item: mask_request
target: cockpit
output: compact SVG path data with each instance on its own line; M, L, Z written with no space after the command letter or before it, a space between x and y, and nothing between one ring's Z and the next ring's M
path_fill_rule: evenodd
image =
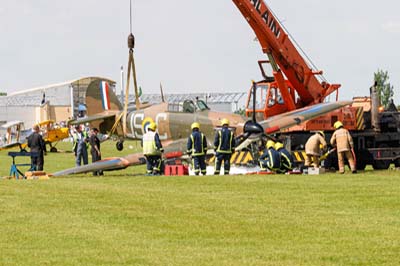
M197 111L211 110L208 106L203 100L197 99L195 101L187 99L182 102L172 102L168 104L168 111L173 112L193 113Z

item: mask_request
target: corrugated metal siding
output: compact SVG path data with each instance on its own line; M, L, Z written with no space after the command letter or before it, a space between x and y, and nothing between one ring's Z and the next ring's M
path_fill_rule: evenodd
M34 106L28 107L12 106L9 106L5 107L1 107L0 117L0 121L5 121L20 120L24 122L26 128L27 127L28 128L35 122L36 118L36 110Z
M86 90L88 85L93 81L97 79L109 81L112 88L115 89L115 82L107 78L95 77L84 77L86 78L77 79L72 81L40 87L14 93L7 96L0 96L0 121L22 120L25 124L26 127L30 127L41 118L41 112L37 109L40 108L43 97L43 93L45 93L45 99L50 105L50 116L57 121L60 119L65 120L66 118L77 114L77 110L79 103L85 103ZM70 109L71 105L71 88L73 88L74 111ZM59 112L57 111L63 112L59 114L53 112ZM56 107L63 107L61 109Z

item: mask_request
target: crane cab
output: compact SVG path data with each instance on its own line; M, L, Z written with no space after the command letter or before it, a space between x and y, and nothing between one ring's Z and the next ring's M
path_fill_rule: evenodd
M250 88L246 104L246 116L251 118L254 109L256 113L256 117L257 121L264 120L272 116L284 113L290 110L287 105L288 99L285 99L282 94L277 82L268 82L262 81L256 83ZM287 85L289 93L291 97L290 101L296 97L296 93L294 89L293 90L290 82L286 80ZM253 92L254 88L256 91L255 96L256 94L255 109L253 106Z

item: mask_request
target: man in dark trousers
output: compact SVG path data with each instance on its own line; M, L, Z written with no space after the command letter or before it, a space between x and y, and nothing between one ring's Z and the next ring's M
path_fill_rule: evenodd
M97 128L92 128L92 131L89 141L91 148L92 163L101 160L100 143L100 141L98 137L97 138L98 130ZM97 171L95 171L94 170L93 175L103 175L103 171L101 170Z
M216 157L215 164L215 170L214 175L219 175L221 166L224 160L224 174L228 176L230 169L230 160L235 147L235 139L234 134L229 128L229 120L225 118L221 120L222 129L218 131L215 136L214 143L214 148L216 152L215 159Z
M88 155L87 148L89 140L89 139L88 135L86 131L82 130L81 126L77 125L75 129L76 129L76 134L75 132L74 139L75 143L74 146L74 150L76 150L76 166L81 166L81 161L83 161L83 164L86 165L88 164Z
M205 155L207 151L207 143L205 135L201 132L200 131L200 125L198 122L194 122L191 126L192 132L188 139L187 146L187 152L192 158L193 166L195 174L195 175L199 175L199 174L201 170L202 175L206 175L206 170Z
M37 154L35 156L31 156L31 170L36 171L43 171L44 161L45 142L39 132L39 127L36 123L33 127L33 133L27 137L28 143L28 147L30 148L30 152L33 152Z

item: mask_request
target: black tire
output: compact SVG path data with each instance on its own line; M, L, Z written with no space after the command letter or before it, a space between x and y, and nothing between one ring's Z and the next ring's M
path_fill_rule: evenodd
M122 151L123 149L123 142L122 141L118 141L116 144L116 148L118 151Z
M361 158L357 160L356 165L356 169L359 170L365 170L366 164L366 162L362 159Z
M50 152L57 152L58 151L56 147L51 147L50 150Z
M378 170L384 170L389 168L391 161L389 160L374 160L373 163L373 169ZM383 143L378 146L380 148L385 148L389 147L388 145Z
M334 170L339 170L337 155L336 153L332 153L325 159L324 164L325 169Z
M389 160L374 160L373 165L372 163L373 169L378 170L384 170L389 168L391 161Z

